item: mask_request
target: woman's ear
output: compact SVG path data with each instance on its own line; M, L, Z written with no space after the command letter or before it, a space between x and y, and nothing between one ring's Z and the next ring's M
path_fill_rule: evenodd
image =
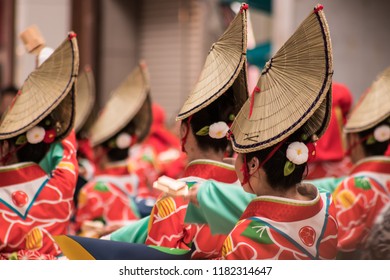
M259 159L257 157L253 157L248 164L248 167L250 175L252 175L259 169L260 163Z
M183 120L180 125L180 138L183 138L189 128L186 124L185 122L184 124Z

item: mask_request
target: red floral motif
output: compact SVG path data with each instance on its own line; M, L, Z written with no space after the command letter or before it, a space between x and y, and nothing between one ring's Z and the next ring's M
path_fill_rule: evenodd
M302 227L299 231L299 236L301 240L305 245L310 247L314 245L316 234L313 228L309 226L304 226L306 227Z
M26 205L28 202L28 197L26 193L22 191L16 191L12 193L12 200L15 206L16 205L18 207L22 207Z
M48 144L53 142L55 139L56 135L56 131L53 129L49 129L51 130L46 130L45 136L44 137L43 142Z
M313 161L315 159L316 155L316 143L315 143L310 142L305 145L308 147L308 162Z

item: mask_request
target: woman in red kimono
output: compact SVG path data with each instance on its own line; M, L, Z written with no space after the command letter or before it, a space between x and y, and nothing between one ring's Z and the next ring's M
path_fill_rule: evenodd
M222 258L238 260L243 259L335 259L337 251L337 225L330 193L320 194L316 187L302 181L307 162L315 152L313 142L325 132L330 116L330 109L332 73L332 56L328 26L321 6L317 6L286 43L266 65L258 82L256 90L240 111L232 125L230 132L234 151L238 153L235 168L244 190L257 196L249 204L237 223L224 242L222 250Z
M210 179L221 182L230 183L236 183L237 177L233 166L223 162L228 144L226 135L229 125L247 97L246 72L246 5L244 5L223 35L214 45L209 54L197 85L183 106L177 118L181 123L180 133L182 138L182 148L187 154L189 162L184 171L184 178L179 179L186 182L189 187L195 183ZM191 259L206 259L220 257L222 244L227 235L215 235L211 233L210 229L207 225L187 224L185 218L188 201L182 197L174 197L164 194L156 203L151 213L146 244L182 249L193 250ZM208 84L209 80L218 81L212 87ZM211 73L207 73L208 69L216 69ZM217 68L224 63L225 67Z
M337 218L339 225L339 238L338 247L341 252L340 257L349 259L359 258L365 245L366 240L376 219L384 206L390 201L390 157L385 155L389 145L390 133L390 92L388 88L390 84L390 68L387 68L373 84L368 92L363 95L349 117L345 127L350 155L354 165L348 177L341 182L335 190L333 195L337 211Z
M183 173L186 162L186 155L180 149L180 142L179 138L167 129L165 127L165 114L163 108L159 105L155 103L152 106L152 112L153 120L148 137L140 144L133 146L130 151L129 167L132 172L136 173L140 180L140 182L146 183L144 187L150 191L146 194L153 198L149 203L146 199L146 203L153 205L155 201L161 193L158 189L153 189L153 184L160 176L164 175L176 179L180 177ZM150 210L142 214L142 216L149 215L151 208L149 209L145 204L145 210Z
M316 144L316 157L308 165L308 173L305 179L309 180L332 177L338 178L346 176L350 171L353 165L349 156L346 156L346 145L345 136L343 133L343 128L345 124L347 115L352 104L352 95L348 88L345 85L337 83L332 83L332 108L330 121L326 132Z
M41 67L30 74L3 117L0 126L0 237L0 259L56 259L62 252L54 241L53 236L67 233L68 228L73 209L73 194L75 189L78 171L75 134L72 130L75 110L73 85L78 73L78 50L76 38L74 33L70 33L68 38L60 45Z
M139 214L135 201L138 196L147 194L149 190L141 189L146 184L141 184L137 175L129 170L128 160L130 147L136 143L142 142L149 132L151 121L151 103L149 93L149 83L146 65L141 63L113 93L111 97L92 126L90 132L92 145L94 149L97 169L96 176L81 189L78 198L78 207L76 215L76 229L84 236L98 237L139 218Z

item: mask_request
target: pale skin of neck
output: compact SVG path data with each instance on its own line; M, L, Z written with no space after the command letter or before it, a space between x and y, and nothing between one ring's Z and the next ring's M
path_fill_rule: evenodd
M192 128L188 134L184 147L187 154L188 161L190 162L194 160L201 159L207 159L211 160L220 161L222 162L224 157L224 151L218 152L213 151L215 150L209 149L205 151L201 149L200 148L197 143L193 133ZM181 124L180 131L180 137L182 138L185 134L187 130L187 126L185 124ZM209 136L205 136L203 137L207 137Z
M8 139L0 142L0 158L4 158L2 157L5 156L11 151L15 148L10 146ZM0 166L5 166L18 163L19 161L16 154L11 152L10 157L6 163L2 163L4 162L0 161Z
M355 133L348 133L347 136L347 141L348 147L353 147L351 151L350 150L350 155L351 161L355 164L362 159L366 157L366 155L363 147L361 143L359 142L361 141L359 135Z
M273 196L287 198L297 200L302 200L307 201L312 199L311 197L303 195L299 192L297 188L299 184L290 187L286 189L275 189L270 186L266 179L266 174L263 168L258 168L260 163L258 159L254 156L248 163L250 177L249 182L250 180L251 189L248 183L243 186L244 190L248 192L256 194L258 196Z
M94 147L94 151L96 159L98 159L98 161L97 163L100 170L105 169L106 165L110 162L106 151L102 146L98 145L99 146Z

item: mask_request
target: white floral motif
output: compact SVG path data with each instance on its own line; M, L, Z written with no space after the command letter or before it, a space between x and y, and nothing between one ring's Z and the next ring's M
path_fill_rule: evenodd
M229 129L228 125L225 122L221 121L220 122L214 123L209 127L209 136L212 138L216 139L220 139L225 137Z
M293 142L288 146L286 154L288 160L295 164L300 165L308 161L308 153L309 152L307 146L302 142Z
M390 127L387 125L380 125L375 129L373 134L376 141L380 142L384 142L390 139Z
M27 131L26 135L27 141L31 144L36 144L42 142L45 136L45 131L43 127L39 126L36 126Z
M125 149L130 147L132 140L131 136L127 133L122 133L118 135L116 139L116 144L117 148L121 149Z

